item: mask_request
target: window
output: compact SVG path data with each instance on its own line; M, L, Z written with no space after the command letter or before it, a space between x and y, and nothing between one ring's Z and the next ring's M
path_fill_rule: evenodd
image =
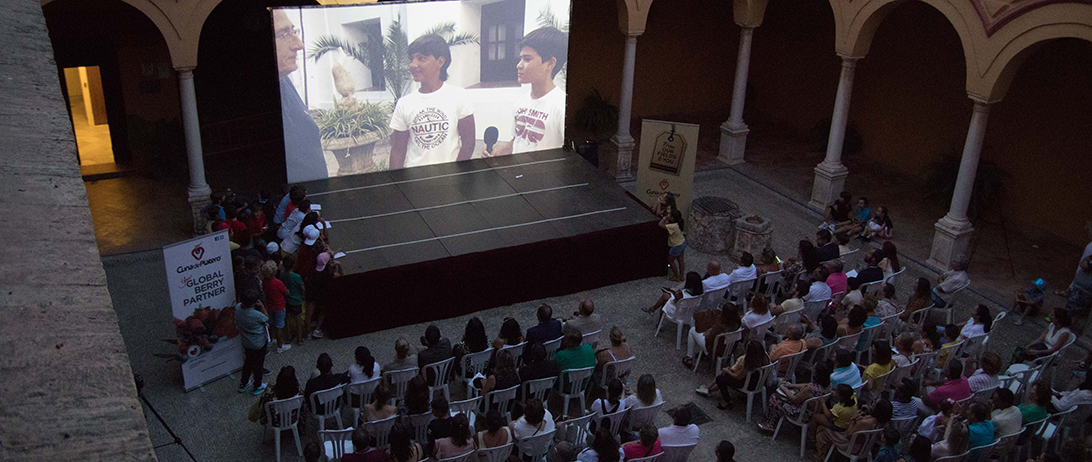
M483 5L481 9L481 82L501 82L517 80L516 66L519 61L519 46L524 34L524 0L507 0L497 3Z

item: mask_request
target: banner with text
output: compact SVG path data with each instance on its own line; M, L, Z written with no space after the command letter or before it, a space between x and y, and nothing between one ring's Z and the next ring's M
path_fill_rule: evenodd
M639 158L636 188L637 195L647 206L655 208L656 203L664 193L669 193L675 197L677 206L685 219L687 218L693 193L693 182L699 127L695 124L650 120L644 119L642 123Z
M163 252L174 323L178 340L178 352L182 365L184 387L187 391L241 368L243 364L243 348L234 322L235 294L228 234L226 230L163 247Z

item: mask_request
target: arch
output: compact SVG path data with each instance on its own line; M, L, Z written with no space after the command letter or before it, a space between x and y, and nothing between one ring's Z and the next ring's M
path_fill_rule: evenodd
M639 35L644 32L650 7L653 0L617 0L619 16L619 26L620 30L628 35Z
M868 53L875 33L879 25L891 11L906 0L876 0L868 1L856 8L849 2L841 3L845 0L830 0L833 8L837 11L843 8L844 15L836 14L839 41L836 45L836 51L842 56L863 57ZM957 6L948 0L920 0L924 3L938 10L955 30L961 40L969 76L973 67L972 63L975 53L967 19ZM978 25L978 17L973 16L974 23ZM854 11L845 11L852 7Z
M1028 57L1040 46L1052 40L1063 38L1074 38L1092 42L1092 25L1071 22L1032 26L1022 31L1004 44L991 60L982 77L968 85L968 92L986 101L997 101L1003 99L1014 77Z
M762 23L769 0L733 0L733 14L735 22L742 27L759 27Z

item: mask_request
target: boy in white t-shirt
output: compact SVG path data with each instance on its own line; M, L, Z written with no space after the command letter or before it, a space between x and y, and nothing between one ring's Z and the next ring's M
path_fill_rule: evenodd
M390 169L394 169L470 159L475 145L475 134L473 110L466 98L464 89L445 83L451 60L450 50L446 41L437 34L427 34L413 41L408 48L411 61L409 68L414 81L420 83L420 88L398 100L391 119L390 127L394 132L391 137Z
M543 27L527 34L521 43L520 62L516 65L519 84L531 84L531 91L521 96L516 102L514 114L515 123L513 137L511 141L500 146L491 153L487 151L482 153L484 157L489 157L561 147L564 143L564 121L566 96L563 90L554 84L554 78L566 62L568 39L567 34L553 27Z

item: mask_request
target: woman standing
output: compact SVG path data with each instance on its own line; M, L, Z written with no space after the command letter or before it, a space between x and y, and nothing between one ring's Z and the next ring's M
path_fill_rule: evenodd
M683 281L682 276L685 272L684 251L686 247L686 243L684 235L684 223L681 212L676 209L672 209L669 215L664 216L660 221L659 226L668 231L668 242L669 252L668 263L672 272L670 280L675 281Z

